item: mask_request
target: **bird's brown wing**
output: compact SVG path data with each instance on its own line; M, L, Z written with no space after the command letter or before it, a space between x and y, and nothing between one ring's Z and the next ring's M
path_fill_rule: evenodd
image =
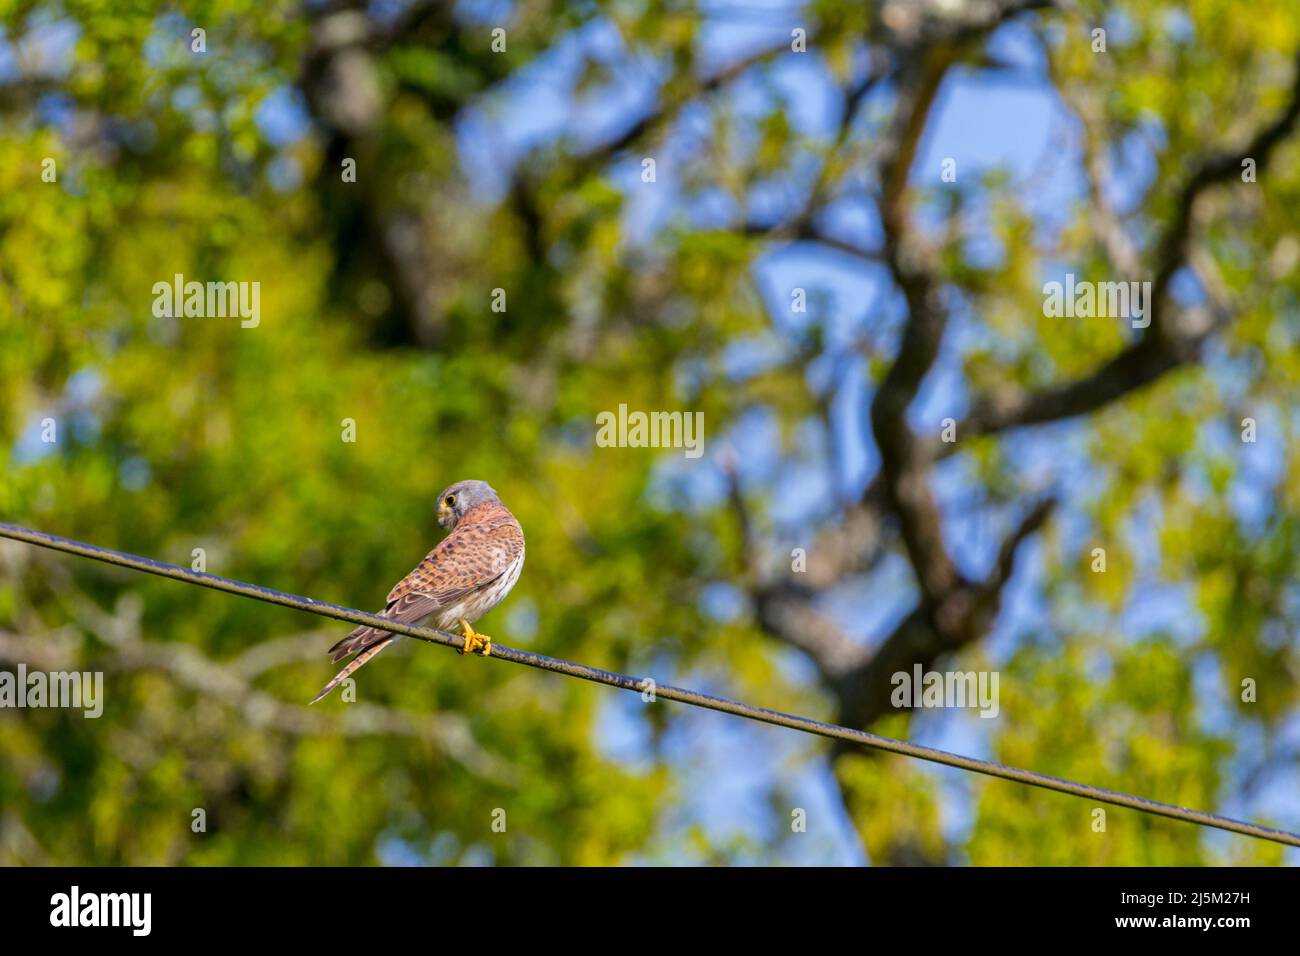
M401 623L416 623L443 605L436 595L409 593L379 612L379 616ZM337 662L355 653L361 652L373 644L390 637L392 633L363 624L331 647L329 651L332 662Z
M458 525L455 531L428 554L421 563L390 591L386 601L390 606L409 594L429 594L441 597L454 594L458 597L489 584L508 568L524 547L522 529L507 509L497 504L484 504L470 512Z
M381 616L400 623L413 623L490 583L506 571L523 548L523 533L511 515L506 522L491 520L491 516L484 516L486 520L464 522L391 590ZM337 662L390 636L390 632L362 625L330 649L332 661Z

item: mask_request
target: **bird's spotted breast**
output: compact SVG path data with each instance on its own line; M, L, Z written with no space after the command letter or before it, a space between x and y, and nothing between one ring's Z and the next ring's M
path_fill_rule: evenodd
M454 627L463 619L472 623L496 607L507 596L519 579L525 559L525 550L521 547L518 553L504 572L486 585L455 601L434 614L435 626L445 630Z

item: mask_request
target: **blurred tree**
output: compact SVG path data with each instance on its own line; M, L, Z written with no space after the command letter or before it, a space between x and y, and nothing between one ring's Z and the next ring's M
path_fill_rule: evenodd
M742 698L898 735L951 731L1009 763L1188 805L1279 818L1269 785L1297 779L1297 486L1291 400L1297 380L1295 126L1300 107L1300 13L1287 1L1105 4L986 0L757 7L654 3L107 3L0 4L0 514L8 520L182 563L317 598L370 608L437 538L432 495L458 477L490 479L526 527L530 559L519 588L483 626L500 641L603 666L723 688ZM365 668L357 703L302 707L330 672L323 651L344 630L261 605L9 546L0 549L0 661L107 671L105 713L0 711L0 861L64 863L561 862L809 860L789 828L793 766L763 779L768 802L745 834L703 825L691 808L719 772L693 773L671 735L699 717L580 684L414 647ZM872 862L1127 863L1277 862L1279 850L1114 810L1103 834L1084 802L855 753L832 753L833 781ZM1075 194L994 170L970 173L955 141L956 180L925 160L948 90L975 77L1045 84L1069 113L1079 162L1047 177L1083 184ZM891 707L892 674L919 666L1000 671L1000 719L952 728ZM650 450L594 448L594 416L620 406L703 411L712 453L694 462ZM1041 283L1068 271L1093 281L1150 281L1149 325L1048 316ZM175 277L261 283L261 320L155 317L152 287ZM784 251L869 281L874 297L847 309L808 272L805 312L766 267ZM538 90L555 86L575 103L548 135L503 134L538 117ZM784 760L764 730L732 761ZM812 820L825 849L852 832ZM1009 33L1034 52L1027 65L1006 54ZM745 27L763 38L736 52L727 35ZM808 121L811 98L825 101L830 122ZM1293 798L1279 823L1300 826Z

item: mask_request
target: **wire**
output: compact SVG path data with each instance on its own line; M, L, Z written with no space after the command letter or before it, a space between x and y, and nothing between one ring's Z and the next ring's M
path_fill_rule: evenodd
M631 691L652 693L655 699L660 698L914 758L1155 815L1300 847L1300 834L1109 790L974 758L693 691L492 643L491 657ZM218 576L1 522L0 536L38 546L356 624L360 624L459 649L464 648L464 638L439 630L394 622L369 613Z

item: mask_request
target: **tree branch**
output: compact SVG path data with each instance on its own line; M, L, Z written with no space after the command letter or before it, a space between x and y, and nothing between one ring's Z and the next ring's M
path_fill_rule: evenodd
M957 427L962 438L996 434L1008 429L1070 418L1089 413L1150 384L1174 368L1198 361L1204 343L1218 323L1198 323L1199 327L1183 331L1168 319L1172 307L1168 289L1175 274L1187 262L1197 203L1211 188L1240 173L1243 158L1255 158L1258 172L1264 172L1277 146L1293 132L1300 116L1300 55L1295 64L1296 73L1288 103L1276 119L1258 131L1241 151L1226 151L1204 159L1180 189L1170 223L1157 244L1150 309L1150 323L1143 336L1084 378L1036 391L1005 389L976 398L970 414ZM952 453L954 446L947 446L940 454Z
M728 482L728 501L742 540L745 566L741 581L754 603L758 623L764 631L808 655L824 679L831 681L859 664L866 653L860 645L847 636L834 620L814 606L819 589L784 579L772 579L764 567L762 550L754 528L754 522L744 498L734 457L728 450L719 460ZM823 549L814 548L820 562Z
M908 672L919 663L924 670L930 669L941 655L952 652L982 637L998 613L1003 589L1013 574L1018 547L1044 525L1055 506L1053 499L1046 499L1033 507L1003 541L993 569L982 583L950 591L930 614L922 602L903 620L870 657L854 670L841 675L833 685L839 704L839 718L850 726L867 726L880 717L895 710L890 701L893 675L899 672Z

